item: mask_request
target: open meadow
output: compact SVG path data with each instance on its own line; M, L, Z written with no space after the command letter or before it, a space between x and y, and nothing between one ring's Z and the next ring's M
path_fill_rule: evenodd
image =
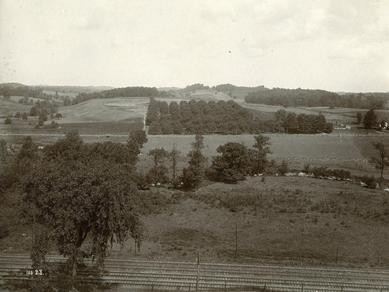
M227 261L291 261L296 263L313 264L355 263L369 265L389 265L389 231L387 227L389 220L389 194L376 190L368 190L347 182L330 182L313 178L267 177L264 182L259 178L250 178L235 185L215 183L200 188L193 193L184 193L159 189L152 189L155 196L164 197L175 203L159 207L159 213L142 217L148 231L142 244L140 256L156 259L162 257L167 258L193 260L199 250L201 256L208 260ZM123 248L114 249L113 254L123 256L134 255L133 242L129 241ZM238 236L238 253L235 259L235 231L236 225Z

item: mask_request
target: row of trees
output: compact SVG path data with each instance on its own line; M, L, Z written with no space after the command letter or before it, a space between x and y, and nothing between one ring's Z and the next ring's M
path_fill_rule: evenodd
M274 125L277 130L275 132L282 132L294 134L298 133L302 134L327 133L331 133L333 129L333 124L326 121L325 116L321 113L317 115L307 114L297 114L293 112L288 112L284 110L280 110L275 113L275 118Z
M256 122L256 118L247 110L243 108L236 103L232 101L227 102L223 101L214 102L196 101L192 100L188 102L182 101L179 103L173 101L169 104L164 101L157 101L151 98L146 118L146 125L149 125L149 134L184 134L207 133L233 134L250 133L256 133L260 131L260 123Z
M269 137L258 135L254 137L254 144L249 148L242 144L232 142L221 145L217 148L218 155L213 157L211 165L207 168L207 160L202 152L204 147L204 139L202 135L197 134L193 143L191 151L187 155L187 166L183 168L181 175L177 175L177 161L179 153L174 146L171 153L162 148L155 148L147 154L153 158L153 166L146 175L146 179L148 183L157 184L162 184L171 182L174 187L187 189L197 187L205 177L214 181L220 181L228 183L234 183L245 178L245 176L263 173L270 164L268 160L267 155L271 153L270 148ZM171 168L171 177L169 177L169 170L165 163L165 159L169 159Z
M291 113L281 110L276 113L274 120L263 121L246 109L242 107L233 101L220 101L216 102L212 101L208 102L203 101L175 102L168 103L164 101L158 101L151 98L146 118L146 125L149 125L149 134L190 134L199 133L210 134L214 133L225 134L233 134L271 132L302 133L307 134L324 132L328 133L332 131L332 124L327 122L323 114L313 115Z
M365 108L367 109L374 108L380 109L384 108L385 101L389 96L378 93L369 93L347 94L342 95L335 93L322 90L296 89L289 89L275 88L273 89L261 90L254 92L248 94L245 99L247 103L256 103L274 105L279 105L287 107L290 106L295 107L299 106L314 107L322 106L331 107Z

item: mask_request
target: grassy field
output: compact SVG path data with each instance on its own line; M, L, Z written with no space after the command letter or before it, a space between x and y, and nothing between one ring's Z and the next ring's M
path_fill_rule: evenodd
M9 115L13 115L17 112L29 112L30 110L30 106L25 105L17 103L17 102L10 101L6 101L6 100L0 98L0 117L4 118L8 116ZM0 122L3 123L3 121Z
M389 222L389 198L387 194L377 190L368 190L346 182L330 182L311 178L267 177L264 183L260 178L251 178L236 185L228 185L216 183L201 188L192 194L161 190L153 190L163 196L174 197L176 203L161 209L159 214L149 215L143 218L147 231L140 256L151 258L165 258L194 260L198 251L204 260L233 261L290 261L308 264L317 264L354 263L370 265L389 265L389 231L387 227ZM123 247L114 249L112 254L124 256L134 255L134 244L130 241ZM236 224L238 231L238 258L234 257Z
M60 107L58 111L64 116L60 123L76 123L99 122L107 122L127 120L143 118L144 115L147 109L148 98L114 98L110 99L95 99L86 101L75 105L64 107Z
M324 135L298 135L276 134L266 134L270 139L272 153L271 158L278 160L287 160L292 168L302 169L305 164L318 165L325 165L329 167L350 169L360 171L373 170L368 161L372 151L360 151L367 146L365 144L355 143L355 139L362 140L369 136L358 137L351 135L342 135L338 134ZM191 144L194 140L194 136L188 135L154 135L148 137L148 141L143 150L144 155L150 150L157 147L163 147L167 150L171 150L174 146L184 154L190 151ZM209 159L217 154L216 149L218 146L229 142L239 142L251 147L254 142L253 135L206 135L204 152Z

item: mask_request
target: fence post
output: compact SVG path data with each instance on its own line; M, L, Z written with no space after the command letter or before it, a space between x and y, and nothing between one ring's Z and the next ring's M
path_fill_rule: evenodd
M304 290L304 283L301 283L301 292L305 291Z
M196 282L196 292L198 291L199 277L199 264L200 266L199 251L197 254L197 267Z
M235 257L237 257L238 251L238 228L237 223L236 221L235 228Z

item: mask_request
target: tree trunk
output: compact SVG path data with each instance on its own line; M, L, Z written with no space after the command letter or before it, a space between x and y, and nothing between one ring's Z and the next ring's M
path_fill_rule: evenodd
M73 282L74 282L77 275L77 252L76 250L73 254L72 259L72 278Z

